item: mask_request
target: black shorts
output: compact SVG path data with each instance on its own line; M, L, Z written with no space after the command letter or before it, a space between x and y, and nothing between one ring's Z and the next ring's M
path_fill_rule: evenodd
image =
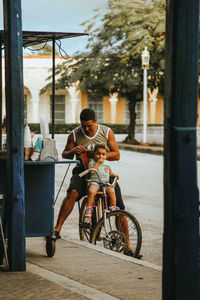
M81 199L83 197L87 195L87 184L85 176L81 177L80 178L78 174L85 170L84 169L80 167L75 167L73 170L73 174L70 180L70 184L68 189L67 192L68 193L72 191L74 189L79 192L79 196L77 200L77 201ZM122 199L121 192L118 182L115 187L116 199L116 204L120 209L125 210L125 206Z

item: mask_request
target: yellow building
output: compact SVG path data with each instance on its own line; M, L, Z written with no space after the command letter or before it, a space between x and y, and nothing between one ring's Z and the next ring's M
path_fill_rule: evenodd
M128 102L124 99L120 99L115 95L110 96L112 97L95 98L77 90L75 84L74 86L61 90L56 90L55 95L55 123L75 123L79 122L79 115L81 110L86 107L91 107L96 111L99 122L110 123L114 123L129 124L129 117ZM51 122L51 91L49 91L44 94L40 94L40 90L47 84L46 78L50 75L49 70L52 66L52 60L51 56L25 56L23 60L24 74L24 97L25 121L29 123L40 123L40 117L45 115L48 121ZM154 90L152 94L149 89L148 92L148 114L148 124L163 124L163 99L158 95L158 91ZM142 124L143 108L143 101L136 103L136 113L137 115L136 120L137 124ZM5 114L5 87L3 87L3 117ZM56 55L56 64L62 63L62 58ZM3 67L4 65L4 57L3 59Z
M105 123L120 123L124 124L129 122L129 117L128 104L125 98L108 97L104 97L101 99L97 99L93 100L88 97L83 91L81 94L81 104L82 108L91 107L97 112L98 118L101 121ZM164 114L163 105L163 98L158 96L158 100L148 101L147 105L148 117L148 124L163 124L163 112ZM136 103L136 113L137 115L136 120L137 124L141 124L143 119L143 101Z

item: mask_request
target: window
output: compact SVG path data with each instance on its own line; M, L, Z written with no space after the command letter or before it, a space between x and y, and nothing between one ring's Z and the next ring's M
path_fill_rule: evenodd
M27 121L27 95L24 95L24 122L26 125Z
M142 102L137 102L135 107L136 117L136 124L141 124L142 122ZM129 109L128 100L126 100L126 104L125 117L125 121L128 125L130 121L130 114Z
M103 122L103 101L102 99L98 99L94 96L88 95L88 107L94 110L96 113L97 118L99 123Z
M55 95L55 123L65 123L65 95ZM52 95L50 98L50 119L52 122Z

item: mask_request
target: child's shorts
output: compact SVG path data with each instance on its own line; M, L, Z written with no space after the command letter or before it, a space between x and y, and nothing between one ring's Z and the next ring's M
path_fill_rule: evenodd
M101 191L101 185L99 183L95 182L92 181L90 184L90 186L93 185L97 187L99 191L100 189Z

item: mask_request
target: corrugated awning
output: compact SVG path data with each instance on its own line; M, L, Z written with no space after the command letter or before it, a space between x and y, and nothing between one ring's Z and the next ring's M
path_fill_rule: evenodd
M54 40L58 40L63 39L76 37L80 36L87 35L86 33L79 33L61 32L55 32L37 31L22 31L23 39L23 47L25 47L35 45L42 43L45 43ZM5 32L2 30L0 30L0 39L2 44L4 44L4 36Z

